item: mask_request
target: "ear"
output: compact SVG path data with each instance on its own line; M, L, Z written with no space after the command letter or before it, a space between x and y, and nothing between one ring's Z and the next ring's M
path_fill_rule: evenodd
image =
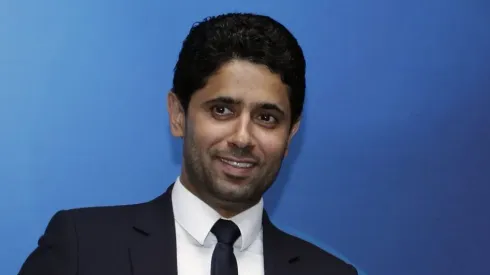
M289 147L291 143L292 139L295 135L299 129L301 120L300 117L293 125L290 131L287 143L286 151L285 152L285 156L287 156L289 151Z
M180 101L175 93L171 90L168 94L167 99L167 110L169 115L169 119L170 129L173 136L178 137L183 137L185 133L185 112Z

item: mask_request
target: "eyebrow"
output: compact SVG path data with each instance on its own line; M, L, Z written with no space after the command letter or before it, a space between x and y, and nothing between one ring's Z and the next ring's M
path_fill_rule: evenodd
M243 103L243 101L230 97L221 96L209 100L203 103L203 105L217 104L218 103L233 105L238 105ZM265 102L254 103L254 107L259 107L257 108L268 110L272 110L278 112L283 116L285 116L285 111L280 108L277 104Z
M233 105L237 105L242 103L242 101L229 97L220 96L209 100L203 103L203 105L208 105L212 104L221 103Z

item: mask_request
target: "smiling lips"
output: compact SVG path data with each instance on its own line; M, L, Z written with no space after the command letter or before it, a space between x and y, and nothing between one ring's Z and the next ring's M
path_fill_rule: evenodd
M253 164L255 163L248 161L237 161L221 158L220 160L225 163L235 167L238 168L250 168L255 165Z
M256 167L257 163L255 160L249 159L241 159L223 158L219 158L220 161L223 165L223 169L225 173L235 177L247 177L252 171L254 167Z

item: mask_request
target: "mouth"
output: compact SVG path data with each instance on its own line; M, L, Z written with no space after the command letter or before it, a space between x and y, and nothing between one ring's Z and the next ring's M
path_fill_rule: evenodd
M220 158L220 161L231 166L236 168L240 168L245 169L254 167L256 164L255 162L249 161L232 160L223 158Z
M258 164L257 162L251 159L233 159L220 157L218 158L220 165L222 171L227 178L235 180L241 179L245 179L251 176L254 172Z

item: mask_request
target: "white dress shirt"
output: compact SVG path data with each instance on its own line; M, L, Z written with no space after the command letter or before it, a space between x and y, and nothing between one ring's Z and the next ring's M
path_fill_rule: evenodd
M172 201L175 220L177 252L177 266L179 275L210 275L211 269L211 259L217 240L215 236L210 231L214 224L222 217L213 209L193 194L183 186L179 178L177 178L172 191ZM237 260L238 270L239 275L264 275L263 256L262 227L262 222L263 200L262 200L254 206L230 219L240 228L241 235L234 245L234 253Z

